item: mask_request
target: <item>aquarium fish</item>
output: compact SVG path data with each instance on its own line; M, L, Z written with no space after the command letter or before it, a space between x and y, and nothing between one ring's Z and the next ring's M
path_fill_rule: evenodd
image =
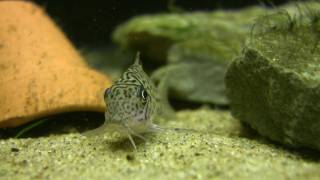
M106 104L105 119L105 123L98 130L107 130L116 131L121 133L127 135L134 148L136 149L136 145L131 135L146 139L140 134L147 132L156 132L162 130L159 126L153 123L153 119L159 111L159 103L160 99L154 84L148 76L143 70L140 60L139 51L136 56L134 64L129 67L122 75L111 87L106 89L104 95L104 99Z

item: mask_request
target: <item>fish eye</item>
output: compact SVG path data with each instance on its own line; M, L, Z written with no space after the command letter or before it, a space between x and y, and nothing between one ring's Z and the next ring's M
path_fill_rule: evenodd
M142 99L145 103L146 102L148 97L148 93L147 92L142 85L141 87L140 85L139 91L139 95Z
M106 99L106 98L111 92L111 88L107 88L104 93L104 99Z
M146 100L147 100L148 94L144 89L141 94L143 99Z

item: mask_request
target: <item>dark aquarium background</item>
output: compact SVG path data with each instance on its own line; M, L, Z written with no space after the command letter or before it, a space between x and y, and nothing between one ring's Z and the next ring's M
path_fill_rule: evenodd
M160 0L156 1L144 0L135 1L121 0L79 0L70 0L66 1L60 0L36 0L35 2L45 8L47 12L59 25L74 43L77 47L88 46L99 46L111 42L110 35L116 26L135 16L145 14L153 14L165 12L173 12L177 10L190 11L210 11L220 9L239 9L253 5L274 6L280 5L289 1L285 0L278 0L274 1L270 0L195 0L191 1L177 0Z

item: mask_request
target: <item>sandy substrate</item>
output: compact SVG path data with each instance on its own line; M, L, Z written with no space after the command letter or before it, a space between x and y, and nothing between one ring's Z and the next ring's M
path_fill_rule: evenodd
M210 179L215 178L224 179L320 179L320 163L316 153L311 151L291 150L272 144L250 133L242 127L238 121L232 118L228 112L201 109L192 111L182 111L178 113L177 117L169 122L159 122L162 126L190 128L196 129L198 132L184 131L170 131L146 136L148 141L144 142L137 139L138 148L136 153L128 140L117 135L106 134L88 139L79 133L73 133L61 135L51 135L47 137L0 140L0 179L122 179Z

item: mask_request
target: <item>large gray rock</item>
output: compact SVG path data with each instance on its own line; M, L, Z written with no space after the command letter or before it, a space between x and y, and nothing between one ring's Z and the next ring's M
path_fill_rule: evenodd
M167 84L170 91L171 98L179 99L196 103L201 103L220 104L227 105L228 103L224 92L225 88L224 78L228 63L229 63L240 53L245 40L251 29L254 19L269 12L274 12L276 9L272 9L257 6L235 11L220 10L211 12L164 13L155 15L147 15L135 17L119 26L113 33L113 40L123 48L138 50L151 60L167 64L156 71L153 75L156 81L165 81L164 77L169 76L170 80ZM280 7L288 10L290 14L297 12L296 8L297 4L291 4ZM313 7L314 3L309 5ZM206 66L202 65L206 62Z
M124 48L137 49L152 60L163 62L167 61L168 65L162 67L155 71L152 76L157 82L161 81L164 86L162 94L170 94L171 98L197 103L206 103L224 105L228 104L225 94L225 87L224 78L228 63L240 52L242 45L255 17L264 13L266 9L259 7L255 7L237 11L196 12L179 14L164 14L148 16L142 16L136 17L118 27L113 34L114 41Z
M276 14L263 17L256 26L248 43L241 57L237 58L231 65L228 70L226 78L227 93L230 101L233 115L237 118L249 124L261 134L273 140L295 147L308 147L320 150L320 48L320 24L319 18L313 13L312 17L303 16L297 20L285 12L281 12Z
M167 87L162 90L166 91L170 91L171 98L178 99L195 103L206 103L224 105L228 104L225 94L225 87L224 78L228 63L230 63L233 58L240 53L242 44L244 43L247 34L250 30L254 18L266 12L266 8L257 7L253 7L237 11L225 11L177 13L150 15L136 17L118 27L113 34L113 38L115 42L124 48L136 49L140 51L151 60L169 64L158 69L152 75L156 81L166 81ZM162 77L171 77L165 79ZM169 94L165 92L162 94Z

